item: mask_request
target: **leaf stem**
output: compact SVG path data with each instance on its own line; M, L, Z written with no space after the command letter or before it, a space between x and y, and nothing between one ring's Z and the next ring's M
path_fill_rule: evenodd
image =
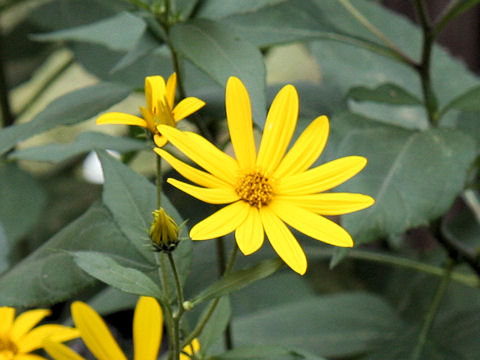
M413 351L412 355L411 360L419 360L421 356L434 320L439 308L441 301L445 294L449 284L452 271L455 265L455 263L450 257L446 266L440 283L437 288L433 299L428 311L426 315L419 334L417 343Z
M214 312L219 302L220 298L215 298L217 299L212 300L205 315L200 319L196 327L182 343L182 348L187 345L191 343L197 336L199 336L205 326ZM228 275L232 271L233 267L238 251L238 247L236 243L234 243L232 250L223 275L224 276Z
M416 69L419 75L421 82L424 104L429 121L432 126L438 126L438 105L432 88L430 72L431 64L431 56L434 40L431 26L425 6L424 0L414 0L414 4L421 27L423 36L422 52L420 64L417 64Z
M173 256L171 252L167 252L167 256L171 267L174 278L177 294L177 300L179 304L179 307L178 314L175 316L179 317L182 315L185 310L183 306L184 301L184 297L183 290L180 280Z
M362 25L374 35L382 42L401 59L408 65L413 65L414 61L411 59L400 49L391 41L361 13L353 5L349 0L338 0L353 17Z
M457 1L452 1L450 5L446 10L439 20L435 25L432 30L432 36L435 38L452 20L460 15L472 7L480 2L480 0L469 0L463 1L455 0Z
M176 267L172 253L168 252L167 254L172 271L175 282L177 293L177 301L178 307L177 312L173 314L173 327L171 337L173 337L172 342L171 355L174 360L176 360L179 358L180 350L180 320L185 310L183 306L184 300L183 290L181 285Z

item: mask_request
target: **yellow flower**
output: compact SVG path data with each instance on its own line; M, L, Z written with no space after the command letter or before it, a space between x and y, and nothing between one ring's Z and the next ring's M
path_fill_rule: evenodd
M116 112L112 112L101 115L96 122L98 124L115 124L136 125L145 128L153 134L154 140L157 146L164 146L167 141L158 130L157 126L162 124L175 127L177 122L190 115L204 106L206 104L201 100L194 97L189 97L184 99L174 106L177 78L176 73L173 73L169 78L166 84L163 76L150 76L145 78L145 87L146 107L140 107L143 118L128 114Z
M78 301L72 304L71 309L73 320L84 342L93 355L100 360L126 360L126 357L113 337L107 326L101 317L88 304ZM156 300L150 297L140 297L136 305L133 322L134 360L157 360L162 337L163 325L163 316L161 308ZM66 346L57 342L47 340L44 347L48 354L56 360L86 360L74 352ZM195 339L192 344L183 350L187 353L193 348L194 353L198 351L200 347L197 339ZM189 360L189 356L183 355L182 360Z
M236 159L224 153L202 137L190 132L183 132L161 125L160 130L171 143L206 171L199 170L180 161L162 149L153 149L184 177L204 187L199 187L173 179L168 179L169 183L181 190L205 202L216 204L230 204L197 224L191 230L190 235L193 240L201 240L219 237L234 231L237 244L245 255L255 252L263 245L265 232L274 250L293 270L303 275L306 271L307 261L304 252L286 224L311 237L329 244L344 247L353 247L352 238L342 227L320 215L339 215L363 209L374 204L374 199L366 195L347 193L323 193L356 175L368 163L364 157L356 156L344 157L310 169L323 150L328 137L329 125L327 117L321 115L308 126L288 152L288 147L295 129L298 116L298 94L292 85L285 86L276 96L268 113L261 142L257 153L253 135L251 109L249 96L242 82L238 78L232 77L228 80L226 91L226 109L229 131Z
M43 357L30 353L43 347L43 343L46 338L59 342L66 341L75 338L79 336L78 330L60 325L52 324L43 325L35 327L42 319L50 314L50 311L46 309L39 309L27 311L15 318L15 309L11 307L0 307L0 360L35 360L46 359Z

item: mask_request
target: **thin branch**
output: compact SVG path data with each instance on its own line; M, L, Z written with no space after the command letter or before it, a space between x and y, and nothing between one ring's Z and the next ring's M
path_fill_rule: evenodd
M440 18L440 19L435 25L432 30L432 37L436 37L452 20L479 3L480 3L480 0L468 0L464 1L455 1L451 3L451 4Z

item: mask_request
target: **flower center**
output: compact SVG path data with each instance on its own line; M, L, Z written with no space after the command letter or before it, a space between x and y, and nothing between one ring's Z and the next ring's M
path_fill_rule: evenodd
M0 338L0 355L4 356L7 359L13 359L16 354L18 353L18 349L15 343L10 340L11 339L5 338Z
M235 189L235 190L242 200L246 201L252 206L259 208L263 206L268 204L271 200L273 196L273 188L268 178L259 172L252 172L243 176L239 181Z

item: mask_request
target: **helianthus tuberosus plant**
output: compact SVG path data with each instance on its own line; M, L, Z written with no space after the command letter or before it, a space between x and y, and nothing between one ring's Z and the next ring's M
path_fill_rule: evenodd
M319 1L136 0L118 1L25 0L0 2L0 70L0 344L0 360L81 359L191 360L304 359L475 360L479 354L480 214L480 78L435 42L439 34L449 30L451 22L479 1L453 1L445 5L419 0L408 1L418 25L383 7L385 2L362 0ZM459 20L469 59L478 59L475 26ZM102 171L94 169L89 160L98 158ZM89 183L92 173L103 185ZM41 104L53 95L59 96L46 106Z

